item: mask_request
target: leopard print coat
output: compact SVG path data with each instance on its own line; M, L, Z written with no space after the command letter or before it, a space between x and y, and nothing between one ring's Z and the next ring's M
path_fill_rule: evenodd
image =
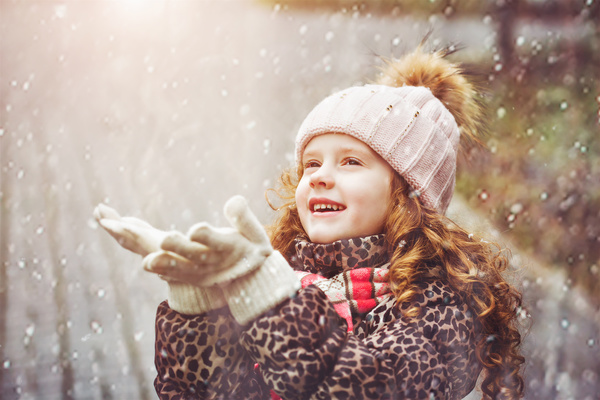
M287 400L296 399L460 399L473 389L481 369L475 354L475 344L480 334L479 324L463 300L443 282L433 280L420 283L420 291L413 303L397 305L394 298L390 297L363 316L353 316L357 322L353 332L348 333L346 321L338 315L324 293L315 286L309 286L244 327L237 324L226 307L198 315L184 315L170 309L166 301L159 305L156 321L155 364L158 374L155 380L155 388L161 399L270 399L274 393ZM303 265L310 271L329 270L334 263L338 269L377 264L388 260L381 256L382 240L376 237L359 241L341 241L333 247L298 244L297 259L290 260L293 266ZM416 305L422 310L418 318L403 318L403 311Z

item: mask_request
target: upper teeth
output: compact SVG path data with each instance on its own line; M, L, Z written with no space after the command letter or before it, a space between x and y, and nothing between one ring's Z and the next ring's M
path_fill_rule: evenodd
M331 210L335 211L343 209L344 207L340 205L341 206L329 204L315 204L314 207L314 211L323 210L328 209L326 210Z

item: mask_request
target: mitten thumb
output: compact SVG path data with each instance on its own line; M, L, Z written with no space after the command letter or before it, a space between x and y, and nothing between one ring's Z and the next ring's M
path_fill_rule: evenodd
M250 241L257 244L268 245L270 248L270 241L263 226L260 223L257 217L251 211L246 200L243 196L237 195L228 200L224 207L224 214L233 227L237 229L239 233L245 237Z

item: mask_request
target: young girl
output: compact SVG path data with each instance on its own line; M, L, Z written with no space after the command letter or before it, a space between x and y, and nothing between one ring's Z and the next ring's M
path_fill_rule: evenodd
M305 119L296 138L296 168L283 172L277 192L286 202L268 236L241 196L232 198L225 206L225 214L234 228L215 228L203 223L193 227L187 235L159 231L138 220L123 218L104 205L96 209L97 220L125 247L144 256L144 268L168 280L169 298L159 306L156 321L156 389L160 398L287 399L461 399L473 389L481 371L483 398L521 398L524 384L519 371L524 359L519 353L520 336L515 323L521 295L500 276L508 262L486 242L475 239L444 216L454 190L459 134L472 139L480 128L481 114L473 88L458 67L444 59L448 52L424 53L421 49L387 65L377 84L349 88L324 99Z

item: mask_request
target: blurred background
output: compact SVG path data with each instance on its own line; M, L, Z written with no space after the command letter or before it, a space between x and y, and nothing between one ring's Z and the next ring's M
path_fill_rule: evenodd
M166 295L165 283L141 270L141 259L120 248L96 223L91 214L96 204L103 201L126 215L142 217L161 229L186 229L198 220L223 225L222 205L232 194L245 194L262 221L268 223L273 216L264 199L264 190L273 186L281 168L291 165L295 132L310 109L330 92L373 80L382 57L399 56L413 49L429 31L429 48L453 45L462 48L454 57L476 72L488 108L489 134L483 139L488 148L470 151L462 161L451 216L474 231L513 250L514 281L524 292L523 326L527 399L597 399L600 392L600 123L600 9L599 0L499 0L495 1L421 0L324 1L45 0L0 0L0 399L155 399L152 382L156 373L153 366L154 312Z

